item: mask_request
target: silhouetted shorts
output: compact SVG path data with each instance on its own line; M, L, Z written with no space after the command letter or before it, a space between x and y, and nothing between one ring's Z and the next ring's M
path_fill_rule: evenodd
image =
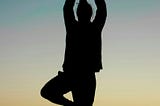
M49 98L60 97L64 95L66 93L70 91L72 92L72 95L74 103L77 104L85 106L92 106L92 105L94 101L95 92L96 86L96 80L95 73L81 74L76 74L67 73L59 71L57 76L52 79L42 88L43 92L47 92L46 93L48 97Z

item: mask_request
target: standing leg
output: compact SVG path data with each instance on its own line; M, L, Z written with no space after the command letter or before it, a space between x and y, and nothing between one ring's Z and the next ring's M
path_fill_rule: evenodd
M76 82L72 91L73 98L74 102L76 105L77 106L92 106L94 101L96 86L96 82L95 73L92 73L84 76L83 74L82 76L78 78L77 82Z
M68 106L66 105L71 105L72 103L70 100L66 99L63 95L68 92L70 91L70 87L68 83L69 83L64 75L64 73L63 72L59 72L57 76L49 81L50 82L47 82L43 88L42 87L40 94L41 92L41 96L53 103L55 103L60 105L64 105Z

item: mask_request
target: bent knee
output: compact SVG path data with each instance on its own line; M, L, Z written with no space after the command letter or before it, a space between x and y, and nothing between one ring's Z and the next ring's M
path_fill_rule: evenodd
M46 99L49 99L51 96L52 90L51 92L48 88L47 90L47 87L44 86L41 90L40 93L41 96Z
M55 98L59 97L60 96L64 96L62 94L53 90L46 89L45 87L41 89L40 94L43 98L48 99L48 100L52 98L52 99Z
M40 94L42 97L47 99L48 95L49 96L47 92L43 87L40 92Z

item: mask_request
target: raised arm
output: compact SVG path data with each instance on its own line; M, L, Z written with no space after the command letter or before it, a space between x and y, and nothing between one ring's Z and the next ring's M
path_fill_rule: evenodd
M93 22L99 29L102 29L105 23L107 15L107 10L105 0L95 0L95 3L97 7L95 19L94 18Z
M75 0L66 0L63 8L63 12L65 24L67 29L70 27L71 27L72 23L74 23L76 21L75 18L73 9L75 2Z

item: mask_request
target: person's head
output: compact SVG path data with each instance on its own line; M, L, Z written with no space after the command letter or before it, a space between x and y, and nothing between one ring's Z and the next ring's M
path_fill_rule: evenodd
M81 22L86 22L84 23L89 22L90 22L92 15L92 9L91 5L86 2L88 1L83 0L81 3L81 0L80 1L80 2L77 9L77 13L78 21Z

